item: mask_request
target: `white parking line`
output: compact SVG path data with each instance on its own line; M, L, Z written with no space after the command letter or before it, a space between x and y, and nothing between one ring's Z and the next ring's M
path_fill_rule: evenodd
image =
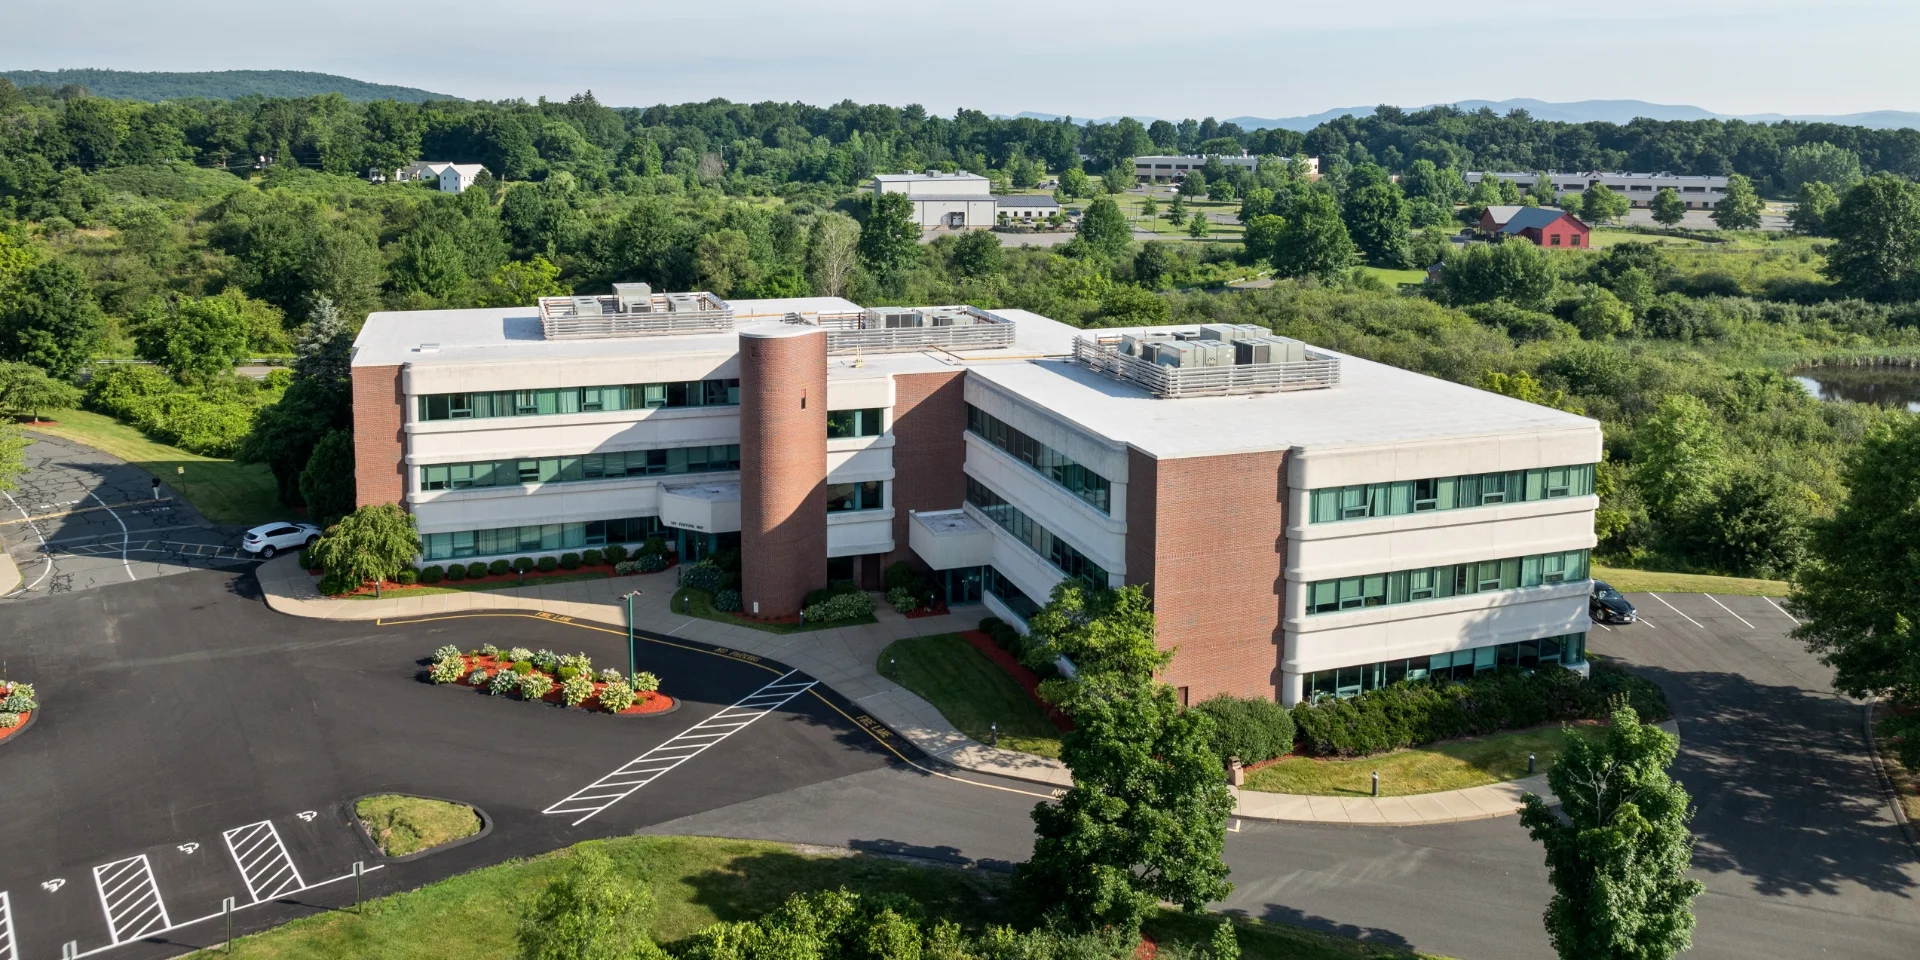
M737 732L815 686L817 681L789 681L796 671L790 671L773 682L650 750L543 811L547 815L584 814L571 825L577 826Z
M1755 629L1752 624L1741 617L1716 598L1709 594L1702 594L1740 621L1750 629Z
M0 960L19 960L19 955L11 910L10 899L7 891L0 891Z
M1649 594L1661 602L1674 612L1678 614L1701 629L1705 629L1704 626L1668 602L1657 593Z
M45 559L45 567L33 583L21 588L16 592L23 592L30 591L38 586L47 576L53 568L53 561L50 553ZM41 545L43 553L46 552L46 539L36 524L29 520L26 525L33 530ZM9 501L24 518L29 518L27 512L7 493L0 491L0 495L6 496Z
M1802 624L1794 617L1771 598L1763 596L1761 598L1771 605L1784 616L1785 616L1797 626Z
M141 855L94 867L92 871L102 907L107 919L112 943L117 944L142 938L171 925L147 856Z
M122 547L122 554L123 568L130 581L137 580L131 568L127 554L130 538L130 532L124 522L117 513L94 493L89 492L89 496L93 497L116 521L121 526L123 534Z
M288 890L306 886L271 821L262 821L222 832L223 838L255 902L280 897Z
M146 931L143 936L158 936L201 923L222 918L225 914L224 910L154 930ZM342 875L297 889L286 891L285 896L297 895L317 888L352 879L354 874L350 872ZM118 941L75 954L72 960L78 960L115 949L122 944ZM385 868L384 864L375 864L364 868L361 872L363 876ZM236 904L236 910L246 909L259 905L256 903Z

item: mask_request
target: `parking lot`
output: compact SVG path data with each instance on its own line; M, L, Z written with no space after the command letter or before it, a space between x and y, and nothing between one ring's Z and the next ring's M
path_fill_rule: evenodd
M241 531L211 524L163 485L156 498L150 474L97 451L43 434L29 434L33 441L26 450L27 471L15 491L0 494L0 546L20 569L21 583L5 599L32 599L112 584L144 580L197 569L244 569L254 561L238 549Z
M286 618L246 601L250 578L207 574L136 582L10 606L4 631L11 674L38 682L46 708L24 736L4 742L6 810L0 829L0 960L52 960L70 943L78 956L159 957L222 942L224 900L234 900L236 931L248 932L353 901L353 864L364 863L363 892L372 897L490 864L900 762L899 749L867 730L856 707L806 675L749 655L652 634L637 642L638 668L655 672L680 708L660 716L616 717L497 698L469 688L426 685L423 659L440 644L521 646L587 653L600 665L626 665L625 631L539 614L479 614L397 623L336 623ZM387 791L473 803L494 825L485 839L405 862L382 859L353 824L353 801Z

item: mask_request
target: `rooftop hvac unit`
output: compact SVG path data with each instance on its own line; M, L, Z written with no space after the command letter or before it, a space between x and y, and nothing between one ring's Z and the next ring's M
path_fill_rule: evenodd
M574 297L573 302L575 315L579 317L598 317L603 315L601 303L598 297Z
M1235 341L1232 345L1235 351L1235 365L1265 364L1271 362L1273 345L1270 338L1247 338Z
M646 283L614 283L613 288L621 313L641 313L650 311L652 293L650 285Z
M668 309L672 312L696 312L703 309L698 297L689 293L668 294Z
M1220 367L1233 365L1235 356L1234 343L1230 341L1218 340L1201 340L1193 343L1194 351L1190 362L1182 366Z
M1188 359L1195 349L1192 343L1174 341L1176 342L1161 342L1153 344L1153 361L1159 364L1172 367L1186 367L1195 366Z
M1121 352L1129 356L1137 357L1151 361L1154 344L1169 342L1169 338L1164 334L1142 334L1138 335L1128 334L1121 337Z
M1251 324L1205 324L1200 327L1199 337L1205 340L1215 340L1225 342L1268 335L1270 331L1263 327Z
M1303 341L1285 337L1273 336L1269 338L1276 343L1273 362L1281 362L1290 363L1307 361L1306 345Z
M903 313L886 313L882 315L883 327L888 329L915 328L923 325L921 315L917 312L905 312Z

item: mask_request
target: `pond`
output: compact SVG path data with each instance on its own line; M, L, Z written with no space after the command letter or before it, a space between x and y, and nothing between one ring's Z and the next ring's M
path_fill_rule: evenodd
M1897 367L1814 367L1794 371L1791 376L1813 396L1823 401L1847 401L1902 408L1920 414L1920 370Z

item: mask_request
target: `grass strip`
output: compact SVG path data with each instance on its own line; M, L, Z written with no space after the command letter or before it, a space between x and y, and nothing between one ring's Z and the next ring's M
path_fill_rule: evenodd
M1040 707L1032 702L1021 685L984 654L956 634L945 634L899 640L880 653L875 669L936 707L958 730L983 743L988 742L993 724L998 724L998 746L1057 759L1061 752L1060 732Z
M1696 574L1671 573L1607 567L1595 563L1591 568L1593 578L1605 581L1621 592L1704 593L1730 595L1786 597L1792 586L1784 581Z
M274 479L267 466L200 456L150 439L137 429L106 416L84 410L66 410L47 414L56 423L22 423L25 429L90 447L126 462L158 478L191 503L203 517L215 523L248 526L288 517L292 512L280 504Z
M1526 777L1528 754L1537 755L1536 773L1545 773L1566 747L1561 727L1544 727L1448 741L1367 757L1343 760L1293 756L1250 773L1245 786L1249 789L1280 793L1325 796L1368 796L1371 792L1371 773L1380 772L1380 796L1402 796L1456 790ZM1570 726L1576 735L1594 740L1604 736L1605 727L1600 725Z

